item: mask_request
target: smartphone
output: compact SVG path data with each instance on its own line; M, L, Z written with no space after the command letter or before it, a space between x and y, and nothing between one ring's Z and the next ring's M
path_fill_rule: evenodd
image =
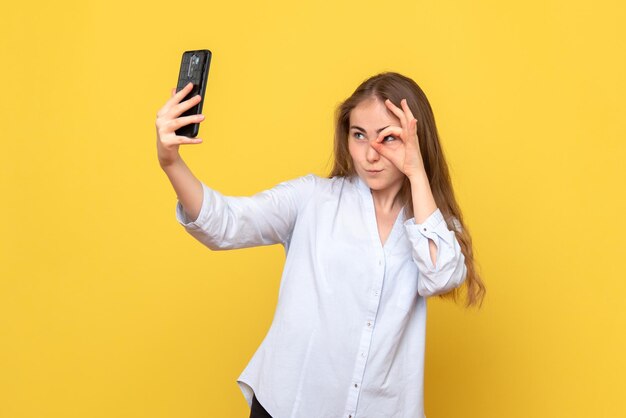
M189 82L193 82L193 88L189 93L181 102L186 100L200 93L201 100L198 104L181 114L181 116L187 116L201 113L203 104L208 75L212 54L210 50L205 49L201 50L186 51L183 53L177 85L176 92L182 90ZM192 137L197 137L199 130L199 123L194 123L182 127L175 131L177 135Z

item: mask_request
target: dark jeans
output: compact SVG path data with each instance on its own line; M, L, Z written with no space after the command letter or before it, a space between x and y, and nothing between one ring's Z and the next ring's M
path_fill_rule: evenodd
M259 402L256 397L256 396L253 395L253 399L252 403L250 417L248 418L272 418L271 416L263 407Z

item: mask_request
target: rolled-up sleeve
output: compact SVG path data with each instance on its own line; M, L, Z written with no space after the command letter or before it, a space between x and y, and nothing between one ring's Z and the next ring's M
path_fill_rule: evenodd
M201 209L197 219L192 222L187 216L180 201L176 202L176 219L193 237L212 250L223 250L281 243L286 244L290 239L300 206L312 195L315 183L315 176L309 175L297 179L281 183L274 187L249 197L241 197L225 196L202 183L203 197Z
M454 232L449 230L440 209L438 208L422 223L418 225L413 217L404 223L408 237L412 244L413 261L417 264L419 272L418 283L418 293L424 297L446 293L462 284L465 279L467 271L465 264L465 258ZM433 240L437 248L436 265L432 262L429 246L429 239ZM458 225L456 218L454 224Z

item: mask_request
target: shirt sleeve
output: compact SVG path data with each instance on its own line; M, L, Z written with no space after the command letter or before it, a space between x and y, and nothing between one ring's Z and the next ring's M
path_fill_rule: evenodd
M438 208L422 223L418 225L413 217L404 223L408 237L412 244L412 256L419 269L418 286L418 293L425 297L446 293L462 284L466 277L467 271L465 264L465 258L454 232L449 230L440 209ZM429 238L433 240L437 248L436 265L433 265L429 248ZM454 226L460 230L460 224L457 219L453 219Z
M202 183L203 197L201 209L197 219L192 222L187 216L180 201L176 205L176 219L193 237L212 250L223 250L281 243L285 245L290 239L300 207L312 195L315 184L315 175L309 175L281 183L271 189L266 190L249 197L241 197L225 196Z

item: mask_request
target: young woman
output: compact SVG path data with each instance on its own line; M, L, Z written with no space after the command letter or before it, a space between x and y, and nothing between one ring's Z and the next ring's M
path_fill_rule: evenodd
M226 197L195 178L178 154L178 145L198 143L202 140L176 136L175 129L190 123L201 123L203 116L178 117L201 99L197 96L181 103L191 86L173 94L156 116L158 160L177 193L176 217L189 233L212 250L228 249L280 243L287 249L275 315L267 335L237 381L251 409L251 417L297 418L351 418L424 417L423 388L426 312L426 298L435 295L456 300L464 283L468 307L481 304L486 290L475 269L471 239L456 202L432 112L425 94L413 80L396 73L386 72L367 79L337 108L333 169L328 179L310 175L288 181L250 197Z

